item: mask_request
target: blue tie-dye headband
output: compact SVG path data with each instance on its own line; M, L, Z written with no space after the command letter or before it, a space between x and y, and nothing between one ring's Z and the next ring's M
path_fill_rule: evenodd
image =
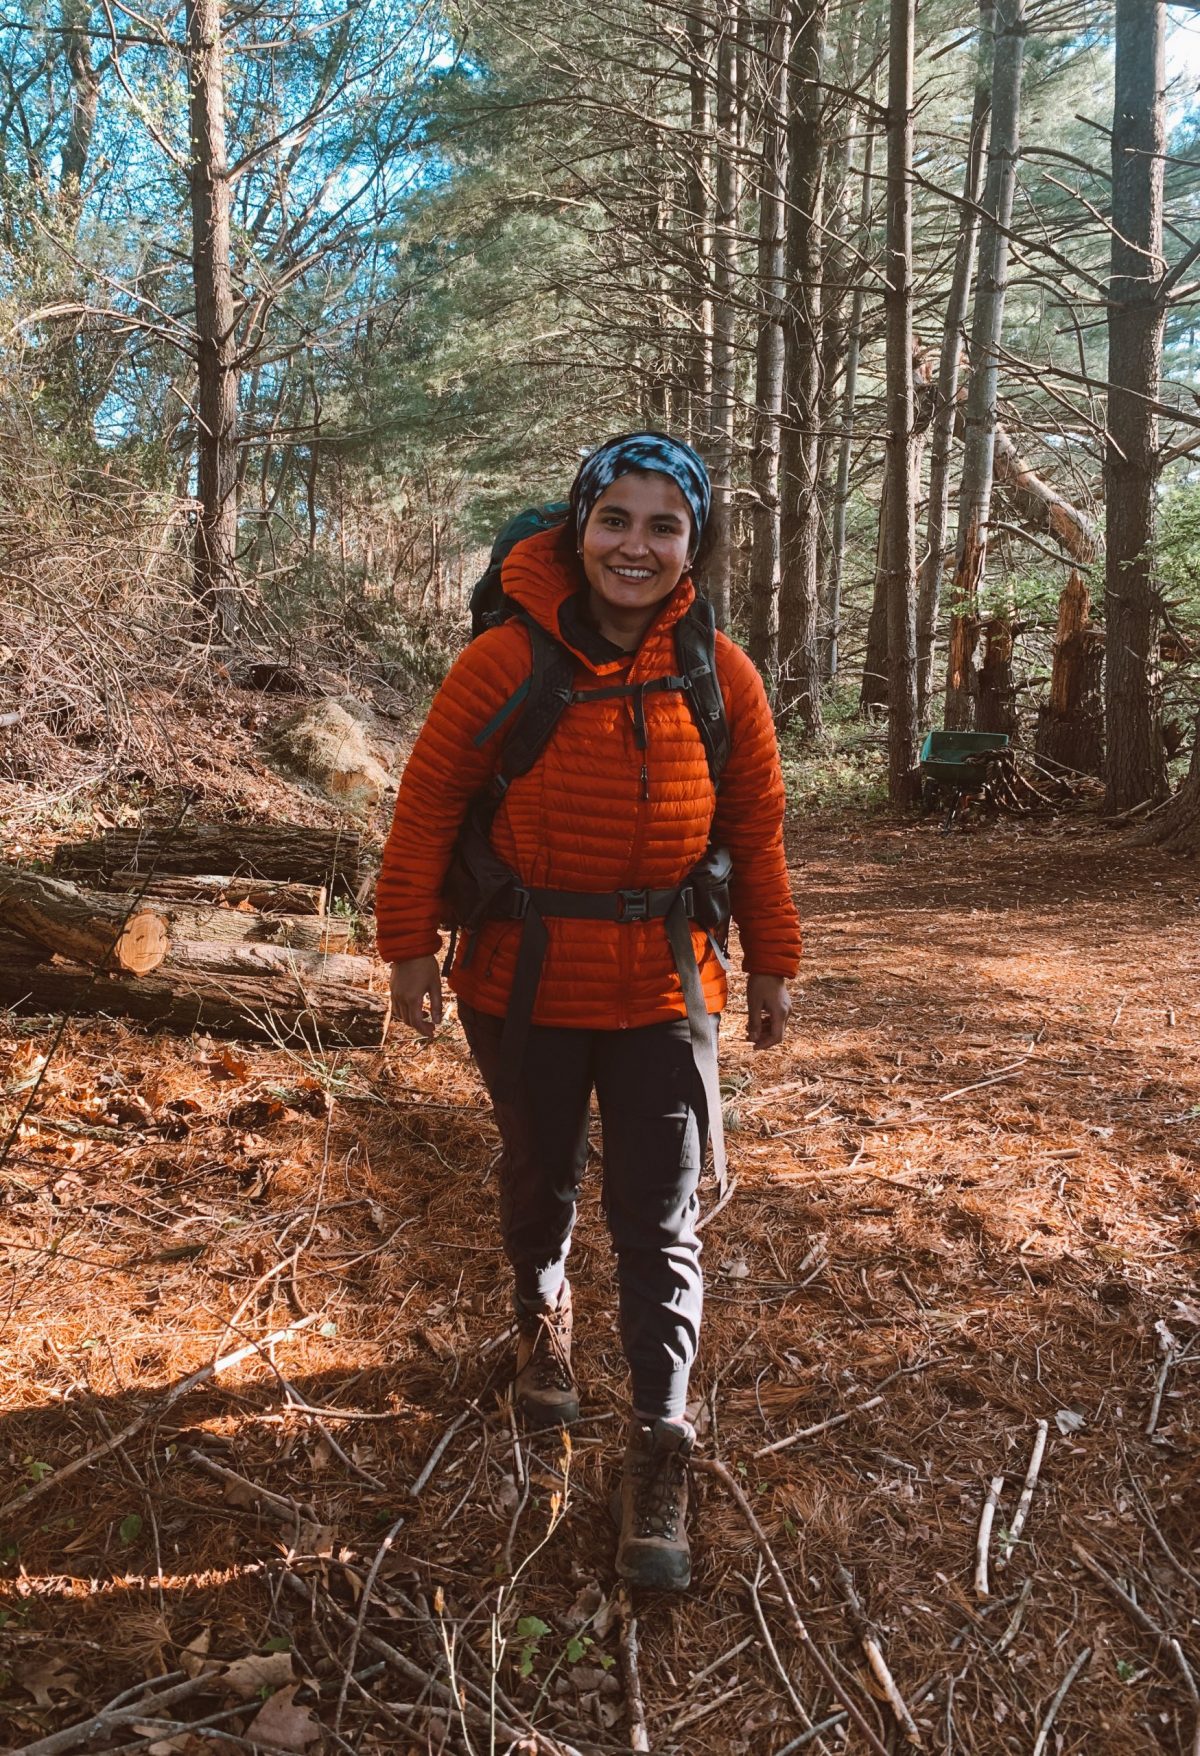
M677 485L688 503L692 520L692 550L699 541L711 508L711 483L704 462L690 446L665 434L648 431L618 436L604 442L583 461L572 486L570 500L575 522L576 540L581 543L585 526L600 496L621 476L633 472L663 473Z

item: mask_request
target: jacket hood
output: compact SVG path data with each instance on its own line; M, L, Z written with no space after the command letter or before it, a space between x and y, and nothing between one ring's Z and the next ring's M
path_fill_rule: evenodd
M560 552L561 526L530 536L514 545L503 563L501 573L503 591L587 667L600 676L620 671L628 662L628 657L600 662L580 649L577 639L564 630L560 620L563 606L581 591L579 573ZM658 609L646 637L655 630L669 629L683 616L697 595L690 576L685 575Z

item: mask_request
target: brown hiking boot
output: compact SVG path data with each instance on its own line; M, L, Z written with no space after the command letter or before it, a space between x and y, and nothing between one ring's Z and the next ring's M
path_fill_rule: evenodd
M616 1562L617 1575L631 1584L647 1588L682 1591L690 1585L691 1559L685 1524L689 1491L687 1464L696 1433L687 1421L657 1420L650 1424L635 1419L630 1428L619 1495L620 1529Z
M564 1283L557 1306L544 1311L519 1313L514 1403L528 1425L536 1429L569 1424L579 1419L579 1396L571 1365L572 1323L572 1302L569 1284Z

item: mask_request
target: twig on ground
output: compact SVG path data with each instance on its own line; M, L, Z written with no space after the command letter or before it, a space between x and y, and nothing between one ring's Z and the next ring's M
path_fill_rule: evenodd
M1033 1589L1033 1580L1027 1579L1023 1584L1018 1600L1003 1635L995 1648L996 1656L1001 1656L1011 1645L1015 1639L1020 1627L1024 1613Z
M1190 1700L1200 1710L1200 1695L1191 1666L1178 1639L1158 1624L1122 1585L1077 1541L1072 1541L1072 1552L1076 1558L1105 1588L1108 1592L1125 1610L1134 1622L1169 1650L1179 1670ZM1200 1726L1196 1736L1200 1740Z
M333 1727L335 1734L339 1732L351 1683L354 1666L376 1580L381 1566L405 1520L403 1515L395 1520L377 1549L363 1585L358 1610L347 1653L343 1662L344 1668L335 1710Z
M1054 1696L1041 1723L1032 1751L1030 1756L1043 1756L1057 1714L1072 1685L1091 1657L1092 1648L1085 1647L1072 1664Z
M648 1735L638 1667L637 1618L633 1613L631 1592L622 1584L617 1593L617 1604L621 1627L619 1644L620 1662L629 1726L630 1749L634 1752L649 1752L651 1748Z
M839 1582L846 1594L849 1611L870 1669L907 1740L918 1748L923 1742L912 1715L899 1690L869 1622L849 1571L836 1557L835 1568Z
M844 1724L849 1715L842 1710L833 1714L804 1732L777 1751L776 1756L790 1756L813 1743L826 1732L835 1730Z
M975 1596L978 1601L985 1601L989 1595L988 1565L991 1534L995 1514L1005 1480L1004 1475L997 1475L992 1478L982 1511L977 1535L974 1583Z
M880 1381L872 1397L851 1409L758 1449L752 1455L756 1460L838 1427L858 1415L879 1406L883 1399L882 1392L891 1384L901 1378L915 1375L945 1362L944 1356L937 1356L915 1365L898 1369Z
M126 1706L117 1706L111 1703L86 1720L74 1724L11 1752L11 1756L57 1756L79 1745L107 1736L132 1722L148 1718L157 1710L172 1705L212 1684L208 1676L187 1679L157 1694L144 1696Z
M743 1490L724 1463L716 1459L693 1460L691 1468L695 1471L712 1475L722 1483L737 1503L750 1528L779 1589L790 1616L795 1633L826 1683L845 1704L848 1712L869 1746L879 1756L888 1756L885 1746L860 1709L846 1697L846 1691L810 1634L797 1606L781 1567Z
M939 1103L946 1103L956 1098L1005 1081L1014 1076L1035 1054L1032 1050L1017 1060L1005 1066L989 1077L940 1095L935 1101Z
M698 1221L695 1228L698 1233L730 1202L737 1189L739 1180L735 1174L730 1178L724 1193L715 1205L705 1214Z
M1156 1379L1152 1403L1145 1430L1147 1437L1153 1436L1157 1426L1168 1375L1178 1355L1177 1343L1169 1328L1161 1320L1155 1324L1162 1360Z
M193 1390L219 1373L268 1348L290 1339L317 1320L320 1313L313 1313L299 1321L214 1360L175 1386L159 1401L112 1436L41 1480L0 1508L0 1517L7 1517L114 1451L153 1422L162 1418L168 1411Z
M308 1504L301 1504L278 1494L236 1471L217 1463L195 1448L189 1447L182 1452L183 1457L223 1484L235 1486L253 1494L266 1510L270 1510L289 1523L295 1523L302 1519L318 1523L316 1512Z
M494 1724L496 1732L515 1743L532 1740L555 1756L563 1756L564 1747L546 1734L527 1725L519 1729L489 1713L486 1694L468 1679L459 1677L460 1690L470 1695L483 1695L483 1706L478 1706L424 1671L403 1653L369 1630L363 1629L359 1643L376 1653L409 1680L436 1698L440 1704L482 1730L489 1731ZM353 1628L355 1619L326 1592L321 1591L320 1602L344 1625ZM286 1586L310 1605L313 1600L302 1579L289 1571L282 1576Z
M1031 1505L1045 1451L1049 1422L1042 1418L1037 1423L1037 1430L1028 1468L1016 1511L1011 1524L1005 1533L1000 1544L997 1559L997 1567L1002 1568L1006 1565L1023 1530Z
M740 1574L735 1575L747 1588L750 1593L753 1610L767 1653L783 1685L794 1712L802 1728L812 1730L813 1722L798 1694L780 1658L768 1625L759 1595L758 1587L761 1580L763 1562L760 1554L755 1578L753 1581Z
M473 1412L469 1407L460 1412L451 1423L438 1441L417 1478L408 1490L410 1497L417 1499L427 1485L446 1450L459 1430L471 1417Z

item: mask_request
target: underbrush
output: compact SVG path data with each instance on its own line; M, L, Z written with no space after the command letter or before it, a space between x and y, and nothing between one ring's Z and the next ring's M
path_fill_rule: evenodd
M806 740L797 724L789 727L780 740L782 768L788 806L792 810L824 810L843 808L869 812L887 805L887 767L886 726L859 718L857 687L836 683L830 687L823 703L825 734L821 741Z

